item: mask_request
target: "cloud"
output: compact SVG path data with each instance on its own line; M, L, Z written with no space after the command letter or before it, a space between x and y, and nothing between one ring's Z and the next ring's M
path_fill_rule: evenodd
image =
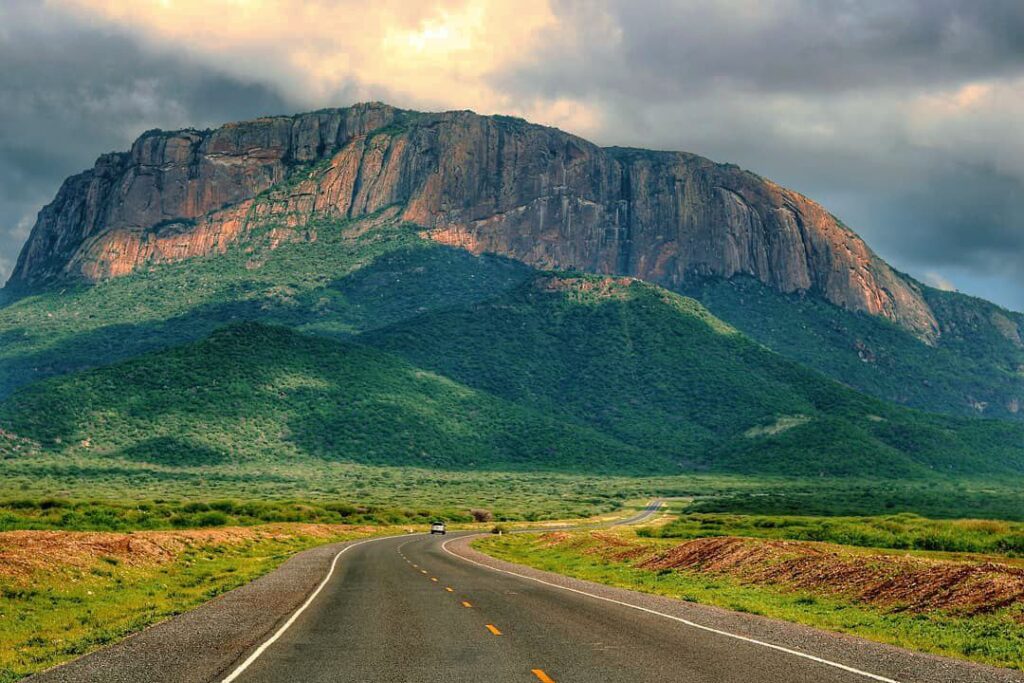
M584 130L596 117L583 103L563 97L512 97L489 79L493 72L509 68L539 48L538 39L557 21L547 0L492 2L488 0L437 0L433 2L322 0L298 4L287 0L175 0L171 2L139 2L135 0L55 0L55 5L75 12L76 16L142 36L150 44L183 51L242 80L257 74L302 108L313 108L360 100L382 99L404 106L423 108L471 108L484 113L504 112ZM211 16L231 17L225 21L208 21Z
M937 289L944 291L957 291L956 287L951 281L935 271L926 271L924 274L924 279L925 283Z
M0 254L12 254L24 231L16 226L53 195L61 178L90 164L98 152L125 147L136 133L150 127L210 126L229 120L379 99L405 107L510 113L587 136L599 143L687 150L745 166L815 198L863 235L882 256L910 274L955 273L959 286L1024 310L1024 106L1024 5L1017 0L894 0L890 2L793 0L605 0L429 1L285 0L9 0L0 6L0 152Z

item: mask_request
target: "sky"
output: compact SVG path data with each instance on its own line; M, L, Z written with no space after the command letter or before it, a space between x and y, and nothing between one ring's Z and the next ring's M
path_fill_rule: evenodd
M0 281L5 280L40 208L52 199L64 178L89 167L102 152L127 149L138 133L151 128L212 127L224 122L373 100L421 110L461 109L516 115L581 135L599 144L683 150L740 165L814 198L865 238L890 264L936 287L955 288L1024 311L1024 4L1018 0L511 0L317 0L302 3L283 0L1 0L0 11Z

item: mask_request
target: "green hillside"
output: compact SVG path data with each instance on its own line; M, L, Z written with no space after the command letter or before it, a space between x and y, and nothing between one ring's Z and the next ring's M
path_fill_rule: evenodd
M385 213L365 220L319 224L316 242L286 243L273 249L259 236L222 254L168 265L90 286L52 290L0 304L0 398L31 381L123 360L145 352L203 338L216 329L234 321L251 320L284 325L307 332L342 337L419 314L431 309L486 298L515 286L532 271L525 266L505 259L471 254L418 238L414 230L400 225Z
M1024 317L983 300L921 286L943 329L936 346L929 346L911 334L881 318L844 310L811 296L784 295L752 279L736 278L729 280L709 280L683 290L700 301L716 315L778 353L839 380L859 390L889 401L936 412L1024 420L1024 344L1017 329L1024 330Z
M32 441L48 452L108 459L120 465L185 469L244 462L251 466L320 462L459 470L598 472L636 475L710 471L789 476L863 476L922 479L937 474L983 475L1024 473L1024 427L1011 423L963 420L927 415L870 399L784 359L722 323L694 301L636 280L537 274L493 298L445 307L420 306L364 321L398 320L343 342L256 323L235 324L207 338L97 369L64 375L20 389L0 405L0 424L5 434ZM349 319L382 285L406 278L402 249L351 275L344 284ZM296 319L311 327L306 309L295 307Z
M207 339L103 368L52 379L21 390L0 406L0 422L4 430L32 440L49 450L86 452L116 460L181 468L201 467L236 461L258 464L312 458L365 464L460 469L477 469L653 472L666 470L667 464L581 425L566 422L416 368L398 358L361 345L301 335L285 328L244 322L218 331Z
M648 452L672 459L684 469L772 473L793 476L843 475L912 476L932 472L965 473L1024 472L1024 429L1015 424L942 417L908 410L859 394L783 358L734 331L694 301L641 282L590 277L544 277L496 299L430 313L363 336L366 341L469 386L591 426Z

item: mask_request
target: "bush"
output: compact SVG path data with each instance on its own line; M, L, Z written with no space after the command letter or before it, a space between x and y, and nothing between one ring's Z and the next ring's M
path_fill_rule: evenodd
M493 521L494 517L491 511L484 509L470 509L470 514L475 521L480 523Z
M199 527L205 527L224 526L229 522L229 518L225 514L215 511L211 511L198 516L195 521L195 525Z

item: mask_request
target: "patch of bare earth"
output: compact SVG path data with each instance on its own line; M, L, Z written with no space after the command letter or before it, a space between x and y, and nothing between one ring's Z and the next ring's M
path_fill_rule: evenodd
M917 556L874 553L831 544L732 537L718 537L690 540L668 548L612 534L592 533L584 537L586 552L599 554L610 561L629 562L639 568L653 571L672 570L726 575L747 584L774 586L848 598L882 607L920 612L942 610L965 615L981 614L1016 605L1024 605L1024 569L992 561L935 559ZM557 539L549 539L548 544L557 545ZM1024 619L1023 609L1018 618Z
M171 562L191 548L240 544L270 540L287 540L301 537L327 539L346 534L370 533L374 528L368 526L284 523L249 527L227 527L173 531L103 532L39 531L13 531L0 533L0 578L12 580L26 579L39 571L85 570L102 560L113 560L126 566L147 566Z

